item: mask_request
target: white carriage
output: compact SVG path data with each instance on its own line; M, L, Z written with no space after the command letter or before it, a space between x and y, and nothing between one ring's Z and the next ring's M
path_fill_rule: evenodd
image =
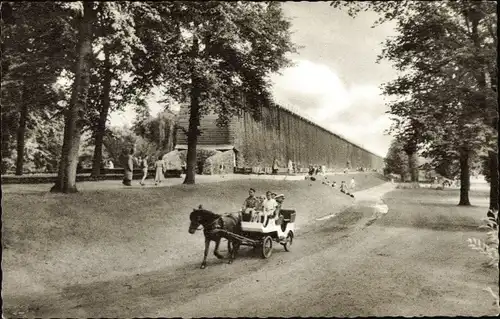
M271 256L273 248L273 241L282 245L286 251L290 251L290 248L293 242L295 227L295 222L296 214L295 210L282 209L275 215L266 216L262 219L252 221L252 216L246 212L242 212L241 231L241 245L251 246L256 248L260 247L263 259ZM281 223L278 225L279 215L282 215Z

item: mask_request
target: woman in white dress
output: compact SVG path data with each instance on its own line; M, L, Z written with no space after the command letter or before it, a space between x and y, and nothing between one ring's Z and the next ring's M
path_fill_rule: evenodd
M164 174L165 166L163 159L162 161L162 157L161 155L155 163L155 168L156 172L155 177L155 185L157 185L162 182L163 172Z
M141 167L143 172L143 176L141 182L139 183L143 186L145 185L144 182L147 177L148 172L148 168L147 157L146 155L142 160L141 158L140 165Z

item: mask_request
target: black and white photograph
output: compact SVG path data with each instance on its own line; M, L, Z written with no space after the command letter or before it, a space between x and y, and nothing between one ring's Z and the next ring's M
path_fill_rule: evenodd
M498 40L498 2L481 0L390 1L121 1L1 1L1 166L2 318L85 318L348 317L499 316L499 263Z

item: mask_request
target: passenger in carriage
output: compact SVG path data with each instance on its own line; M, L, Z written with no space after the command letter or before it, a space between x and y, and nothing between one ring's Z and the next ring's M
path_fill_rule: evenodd
M276 201L278 205L276 209L275 216L275 224L280 227L278 227L278 237L281 241L285 238L285 234L283 233L285 230L284 217L281 213L281 208L285 198L284 194L280 194L276 196Z
M247 209L248 208L256 208L258 204L258 199L255 195L255 189L251 188L249 190L249 197L246 198L243 205L243 211Z
M285 198L284 194L278 194L275 199L277 203L277 207L275 212L276 220L276 225L281 225L283 221L283 217L280 212L281 210L282 205Z
M257 201L255 209L257 211L262 211L263 209L263 202L265 199L265 195L261 195L256 197Z
M246 198L243 204L242 211L246 216L250 215L249 217L243 218L247 220L252 220L254 216L256 213L255 211L258 205L259 204L258 199L255 195L255 189L251 188L250 187L249 193L249 197Z
M263 212L262 216L265 217L261 219L263 223L265 219L267 216L273 215L278 205L276 201L272 196L272 192L267 190L266 194L266 198L263 202L262 204L263 208Z

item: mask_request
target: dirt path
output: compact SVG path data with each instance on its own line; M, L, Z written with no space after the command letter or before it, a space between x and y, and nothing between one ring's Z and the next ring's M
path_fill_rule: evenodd
M15 309L16 315L52 317L126 317L147 316L151 317L282 316L369 316L468 315L475 316L495 314L487 294L482 289L489 285L494 287L490 273L481 267L481 259L476 252L467 249L466 238L476 236L473 212L453 212L464 216L452 230L437 230L432 228L447 218L446 213L424 205L432 205L421 200L435 193L420 193L417 207L411 201L416 199L409 193L380 200L382 195L393 189L393 185L385 184L356 193L356 204L342 214L319 216L302 225L291 252L286 252L277 246L270 259L264 260L254 251L246 247L232 266L211 256L206 270L198 269L201 256L197 253L184 256L176 263L157 271L126 274L110 280L70 286L56 293L14 297L8 303L28 306Z
M262 260L258 253L249 248L242 248L239 259L232 265L227 265L225 261L209 258L207 270L202 271L198 269L201 256L201 249L191 249L199 246L200 236L189 236L187 242L178 240L170 241L167 250L177 251L185 246L183 255L174 255L161 270L134 273L132 269L127 275L114 276L112 280L95 282L87 284L69 286L61 291L50 293L46 291L38 295L34 294L8 297L8 304L17 306L12 310L15 314L60 317L75 317L104 316L109 317L142 316L154 309L161 309L166 304L181 305L200 295L209 294L225 284L251 274L257 275L269 267L283 267L321 250L354 230L355 226L363 223L373 216L373 209L367 206L363 211L359 210L354 213L341 214L332 218L323 219L313 212L301 216L296 244L293 253L286 253L281 246L277 247L269 260ZM387 184L356 193L365 203L370 197L374 203L377 198L376 194L380 195L390 189ZM312 229L322 229L319 233ZM137 303L138 298L143 301Z

